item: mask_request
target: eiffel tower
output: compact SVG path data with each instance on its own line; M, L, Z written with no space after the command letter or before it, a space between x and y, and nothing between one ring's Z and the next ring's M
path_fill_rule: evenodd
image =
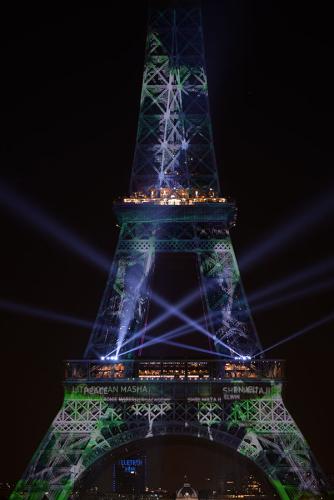
M220 193L209 112L200 5L195 1L156 2L150 10L138 129L129 196L113 204L120 226L120 236L106 288L93 330L83 359L66 361L65 391L64 402L11 497L17 499L70 499L75 485L91 467L107 454L141 439L159 436L187 436L228 446L255 463L264 473L281 499L296 499L305 492L315 496L326 493L328 485L305 440L283 402L284 361L262 359L260 344L243 289L229 234L236 221L236 205ZM196 254L199 282L206 309L206 327L197 327L211 339L213 356L209 359L149 360L136 356L145 338L145 326L150 298L150 283L156 255L161 252Z

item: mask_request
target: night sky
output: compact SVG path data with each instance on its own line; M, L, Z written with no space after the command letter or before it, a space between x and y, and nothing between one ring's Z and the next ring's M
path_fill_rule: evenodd
M332 257L334 244L333 210L318 216L315 208L317 200L334 199L334 179L332 161L332 18L326 3L275 2L268 0L203 0L203 13L210 101L216 151L223 193L235 198L239 207L237 227L231 233L237 257L244 256L258 244L277 234L277 230L302 213L309 221L301 232L298 222L292 235L283 242L280 235L274 248L246 269L241 269L245 290L249 293ZM127 193L135 142L146 33L146 1L112 3L110 8L76 8L56 9L50 4L42 6L9 7L3 12L0 31L2 82L1 186L5 184L111 259L117 242L118 232L112 210L113 199ZM6 458L1 469L1 480L17 481L62 403L62 359L81 358L90 330L1 310L2 366L2 456ZM45 309L93 321L105 286L106 273L16 216L1 205L1 299ZM288 379L285 401L320 463L327 472L333 472L332 398L334 326L333 321L271 351L270 356L286 358ZM327 282L325 286L296 299L253 314L262 343L266 347L333 312L333 267L296 287L296 291ZM165 295L171 300L180 283L191 285L192 273L179 260L175 265L175 281L166 280ZM163 291L169 263L154 278L159 291Z

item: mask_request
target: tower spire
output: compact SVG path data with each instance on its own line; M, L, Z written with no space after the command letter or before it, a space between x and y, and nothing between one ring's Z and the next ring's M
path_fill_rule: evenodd
M149 16L144 69L137 136L130 188L131 192L146 192L151 189L170 188L192 188L207 192L210 188L217 193L220 191L218 179L209 111L207 78L206 73L200 3L195 0L185 2L164 2L164 6L151 5Z

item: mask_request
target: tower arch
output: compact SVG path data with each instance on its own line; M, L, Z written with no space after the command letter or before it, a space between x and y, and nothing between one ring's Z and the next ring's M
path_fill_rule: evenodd
M183 382L168 382L164 390L162 384L159 390L170 392L172 386L175 393L171 397L149 398L145 395L143 381L119 382L120 387L131 387L132 396L116 398L108 397L109 387L115 386L107 383L90 385L79 384L76 391L71 387L66 396L63 406L38 450L19 487L18 494L12 498L20 498L21 492L25 492L28 499L32 495L44 494L46 487L50 497L56 499L69 497L76 481L91 467L105 455L123 447L142 440L165 436L186 436L229 447L255 463L263 472L275 488L282 499L295 499L299 492L310 492L315 494L325 487L321 474L303 437L284 405L280 393L280 383L270 381L271 390L264 391L263 395L254 397L254 392L265 383L237 381L237 390L252 395L241 400L217 399L213 402L207 402L209 385L205 389L206 396L189 398L187 393L181 398L175 396ZM211 384L211 395L227 387L236 387L236 381L227 383L223 381ZM198 390L204 391L204 383L187 381L189 391L193 394ZM150 383L144 382L149 389Z

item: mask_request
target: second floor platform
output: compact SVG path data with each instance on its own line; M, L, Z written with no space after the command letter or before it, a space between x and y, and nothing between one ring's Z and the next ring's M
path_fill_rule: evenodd
M224 380L269 380L280 381L284 380L284 361L279 359L270 359L266 360L260 359L253 360L246 357L243 359L214 360L196 359L154 359L118 360L69 360L65 362L65 382L83 383L89 382L146 380L159 381L182 381L186 382L197 381Z

